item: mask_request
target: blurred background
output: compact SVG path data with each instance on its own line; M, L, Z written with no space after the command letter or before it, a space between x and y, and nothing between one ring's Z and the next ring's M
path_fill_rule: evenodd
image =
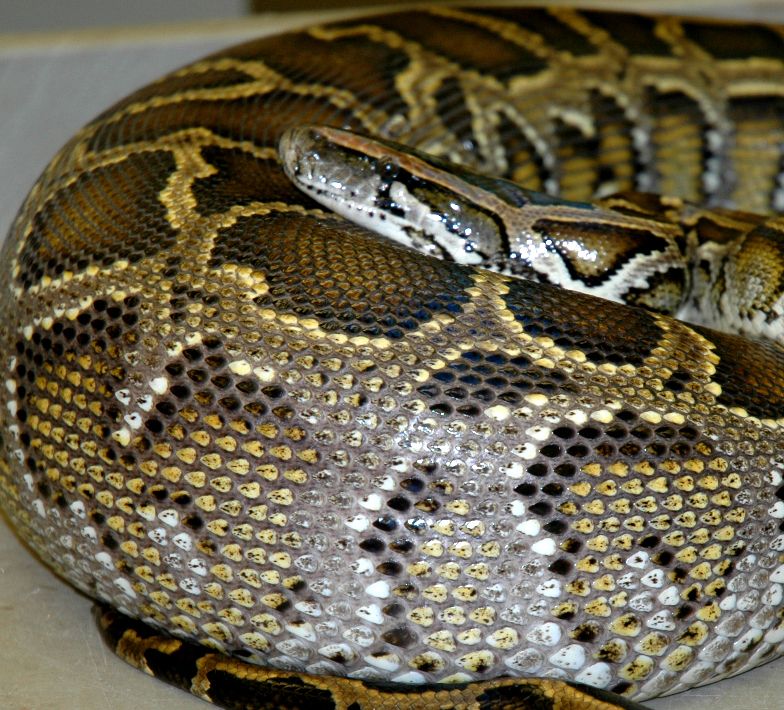
M221 19L238 19L255 13L361 7L383 4L377 0L112 0L0 0L0 34L102 27L177 23ZM643 0L577 2L573 1L559 4L602 6L629 9L644 7L688 13L719 13L727 15L750 15L772 18L781 15L784 0L662 0L657 1ZM491 4L508 4L501 0ZM387 2L388 6L402 3Z
M134 0L127 2L108 0L25 0L21 3L14 0L0 0L0 33L15 33L36 31L80 29L90 27L167 23L222 18L240 17L250 12L251 0Z

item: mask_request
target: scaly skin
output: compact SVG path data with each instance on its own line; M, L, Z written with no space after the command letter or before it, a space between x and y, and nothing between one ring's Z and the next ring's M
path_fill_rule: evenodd
M184 68L126 99L86 126L55 158L21 209L0 259L0 354L5 382L0 391L0 501L20 536L59 574L92 597L148 624L269 668L311 676L400 683L458 682L481 709L481 682L505 675L558 675L638 698L673 692L744 670L780 654L783 568L779 532L784 371L780 346L686 325L667 317L416 255L381 242L302 197L279 169L276 145L286 127L308 123L337 125L401 142L575 200L632 188L760 212L781 203L777 136L784 69L780 30L566 11L439 8L421 16L408 13L340 23L243 45ZM765 256L761 304L775 314L781 255ZM233 692L246 667L228 660L218 690ZM339 707L338 681L324 680L330 702ZM533 682L520 680L517 706Z

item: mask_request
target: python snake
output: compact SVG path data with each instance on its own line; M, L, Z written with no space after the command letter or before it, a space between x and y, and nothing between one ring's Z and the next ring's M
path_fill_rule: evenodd
M115 105L79 132L43 172L14 223L0 262L0 357L5 375L0 397L0 502L21 538L57 573L105 606L99 624L119 655L135 665L227 707L438 708L633 708L632 700L673 692L746 670L781 654L784 565L781 406L784 390L782 347L764 338L721 333L655 313L432 258L390 245L321 208L285 179L276 146L286 128L304 124L336 125L409 145L457 163L577 202L633 189L706 204L690 228L698 240L738 244L758 323L778 328L782 262L776 220L752 216L783 208L784 44L780 28L565 10L441 7L330 24L241 45L173 73ZM612 273L642 255L638 244L603 256ZM721 302L743 277L725 273L711 288Z

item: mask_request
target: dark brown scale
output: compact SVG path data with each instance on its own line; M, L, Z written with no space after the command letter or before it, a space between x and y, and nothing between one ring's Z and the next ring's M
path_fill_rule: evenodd
M174 97L183 91L192 90L233 87L254 81L254 77L249 74L238 69L209 69L205 71L182 75L165 77L135 92L126 99L119 102L110 109L97 117L92 123L96 124L128 106L145 102L156 97Z
M308 33L301 33L296 35L283 35L245 44L229 50L228 55L238 58L252 60L260 57L268 67L295 83L332 86L337 89L350 92L364 102L373 105L391 115L407 116L410 108L399 92L395 78L409 66L410 58L406 53L364 35L327 39ZM366 69L362 72L354 71L358 62ZM297 52L290 51L294 44L297 48Z
M719 400L728 407L740 407L746 410L753 416L762 417L780 417L784 411L784 388L784 372L776 366L783 354L781 346L769 341L755 341L755 364L753 368L745 358L738 357L746 350L749 341L734 335L719 333L700 328L694 328L699 332L705 334L715 345L720 361L717 367L716 380L723 388Z

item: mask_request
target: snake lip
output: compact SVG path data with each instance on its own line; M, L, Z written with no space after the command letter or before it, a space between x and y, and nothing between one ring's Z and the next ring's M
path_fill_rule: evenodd
M356 154L351 147L340 140L353 135L334 128L303 125L287 129L279 138L278 151L283 170L292 182L303 191L337 212L372 209L380 178L375 173L375 167ZM346 155L351 161L351 165L346 165Z
M301 126L297 126L285 130L280 137L278 144L278 152L283 169L286 174L290 179L295 180L302 170L303 146L309 140L310 131L307 127Z

